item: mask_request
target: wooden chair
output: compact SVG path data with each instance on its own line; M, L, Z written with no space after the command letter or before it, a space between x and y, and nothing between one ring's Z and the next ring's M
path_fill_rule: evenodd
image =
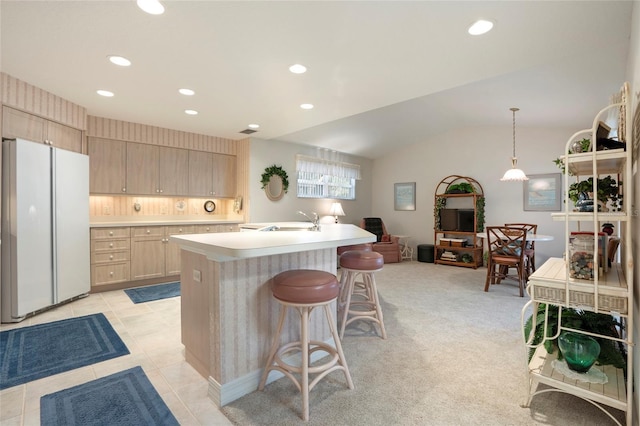
M487 292L490 284L499 284L503 278L512 278L518 281L519 287L520 297L524 297L524 288L527 280L525 260L526 237L527 233L525 229L521 227L491 226L486 228L489 251L487 273L484 291ZM516 268L516 275L509 275L509 269Z
M527 277L532 274L536 270L535 261L535 241L527 241L527 245L525 249L526 265L526 269ZM537 234L537 224L517 223L506 223L505 226L510 227L521 227L525 229L528 233Z

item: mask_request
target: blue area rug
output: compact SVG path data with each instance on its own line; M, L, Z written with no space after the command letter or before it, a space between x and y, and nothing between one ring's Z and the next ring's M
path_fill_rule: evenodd
M0 333L0 390L45 377L128 354L130 352L102 313L9 330Z
M180 282L170 283L133 288L124 290L131 300L136 304L156 300L180 296Z
M41 426L58 425L106 426L125 425L180 425L175 418L147 377L140 366L64 390L43 396L40 403Z

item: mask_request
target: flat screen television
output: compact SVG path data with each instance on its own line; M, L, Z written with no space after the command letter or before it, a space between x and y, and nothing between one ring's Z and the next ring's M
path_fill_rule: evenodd
M472 209L458 209L457 214L458 230L464 232L474 232L475 211Z

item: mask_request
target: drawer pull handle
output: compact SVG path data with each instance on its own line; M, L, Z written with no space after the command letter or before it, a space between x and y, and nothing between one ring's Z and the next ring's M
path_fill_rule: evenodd
M146 230L146 233L149 234L150 232L150 230Z
M113 247L113 243L110 243L109 246L111 249Z
M113 236L113 231L109 231L109 235L112 236Z
M114 274L113 270L112 272L111 270L109 274L111 275L109 276L111 276L115 275Z
M114 257L113 255L110 255L109 259L110 258L111 261Z

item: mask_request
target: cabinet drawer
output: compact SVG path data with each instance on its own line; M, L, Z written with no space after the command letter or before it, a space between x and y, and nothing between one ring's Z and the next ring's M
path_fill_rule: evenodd
M164 237L164 226L151 226L149 227L133 227L131 233L133 238L140 237Z
M91 250L93 254L93 252L116 251L121 251L130 250L130 239L121 239L119 240L97 240L91 241Z
M190 225L192 226L167 226L166 229L166 235L192 234L195 233L195 226Z
M115 251L99 252L95 252L91 253L91 264L106 263L114 263L126 261L130 261L130 251Z
M130 271L130 263L128 262L102 265L92 265L92 285L96 286L121 282L129 281Z
M196 228L195 233L213 233L217 232L217 225L197 225Z
M124 238L130 238L130 227L119 227L117 228L91 228L91 239L97 240L101 239Z

